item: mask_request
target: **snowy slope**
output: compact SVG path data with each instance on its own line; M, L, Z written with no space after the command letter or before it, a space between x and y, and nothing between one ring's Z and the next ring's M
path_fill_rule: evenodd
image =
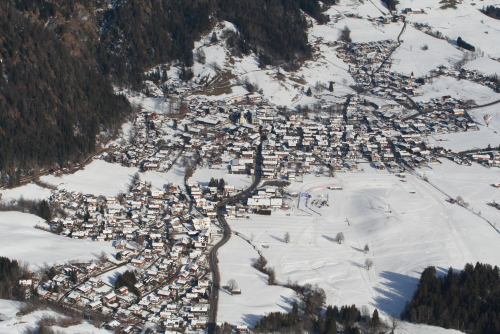
M496 74L500 75L500 62L491 59L486 57L482 57L477 59L476 59L467 63L464 67L470 70L476 70L486 75L492 75Z
M433 265L443 272L449 267L462 268L466 263L480 261L495 265L500 263L495 254L500 250L500 235L485 221L464 209L446 202L446 196L427 183L410 176L407 183L400 182L398 178L391 174L374 172L367 168L366 173L354 174L342 174L336 179L306 178L303 183L294 183L290 190L301 191L314 187L334 183L343 186L343 191L330 191L323 188L310 193L314 199L321 195L329 198L329 206L313 209L321 215L309 210L305 213L295 208L289 217L284 212L274 211L271 217L253 216L251 220L230 220L231 228L248 236L255 234L254 244L259 247L269 261L269 266L275 267L278 279L283 283L290 279L301 284L317 284L326 290L328 303L339 305L350 304L363 305L381 310L385 315L399 314L407 300L411 299L417 285L420 274L425 267ZM375 265L369 272L364 267L365 258L373 258ZM335 237L338 232L343 232L346 240L344 244L335 243ZM288 245L282 241L285 232L290 232L291 241ZM371 251L365 255L362 250L367 243ZM391 211L387 213L387 204Z
M103 251L109 254L114 253L114 249L111 242L96 242L89 240L76 240L53 234L49 232L33 228L38 223L43 221L39 216L17 212L0 212L0 244L1 246L0 255L13 259L27 262L35 269L43 266L45 262L50 265L72 260L80 260L84 261L93 260Z
M18 187L10 189L4 189L0 191L2 201L9 202L13 200L18 200L21 196L25 199L30 200L37 200L47 198L52 194L50 189L43 188L35 184L31 183L23 186Z
M59 316L56 312L44 310L36 311L30 314L23 316L18 316L17 314L22 303L14 301L0 299L0 333L23 333L27 330L37 328L36 322L44 315ZM85 334L109 334L110 332L104 329L99 329L86 322L81 324L64 328L56 326L51 327L54 332L72 334L72 333Z

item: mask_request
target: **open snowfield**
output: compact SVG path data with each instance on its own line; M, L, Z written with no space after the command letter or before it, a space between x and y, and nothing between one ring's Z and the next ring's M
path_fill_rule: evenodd
M209 182L211 178L218 179L223 178L226 185L234 186L238 189L244 189L250 186L253 180L250 176L246 175L233 174L229 174L226 169L213 169L206 167L198 167L193 175L189 180L189 183L198 183L204 186L208 186Z
M40 177L43 181L56 186L60 189L65 189L68 191L78 191L87 194L110 196L115 196L121 191L125 192L128 188L133 175L140 170L135 167L124 167L118 164L114 164L99 160L95 160L84 168L73 174L67 174L60 176L55 176L51 175ZM169 172L149 171L143 173L139 173L141 180L152 183L153 189L164 189L169 183L182 184L184 179L185 169L177 163Z
M496 256L500 250L500 236L485 220L458 206L446 202L447 197L427 183L409 174L407 183L403 183L394 175L365 168L366 173L348 174L339 174L337 178L326 178L306 177L303 183L294 183L289 187L290 191L304 192L310 188L334 183L343 187L342 191L329 190L323 187L310 192L311 197L307 207L303 197L297 209L297 198L292 211L274 211L271 217L254 215L251 220L229 220L232 229L248 236L255 234L254 243L269 261L268 266L275 267L278 280L284 282L290 279L301 284L316 284L325 289L328 304L344 305L354 303L359 307L363 305L381 310L385 315L400 314L406 301L410 300L417 286L420 274L425 267L432 265L442 272L451 266L461 269L466 263L480 261L496 265L500 264L500 259ZM234 256L234 261L239 258L240 271L249 270L253 260ZM241 248L228 245L221 249L220 254L239 254ZM235 275L241 272L221 261L221 271L230 271ZM365 258L373 258L374 266L369 272L364 268ZM339 231L345 234L345 243L339 244L334 240ZM319 208L311 202L321 200L328 200L329 206L323 205ZM244 322L249 310L239 310L240 322ZM283 239L286 232L290 233L291 243L284 243ZM362 250L367 243L371 249L366 256ZM458 176L455 181L460 184Z
M125 265L115 269L98 276L104 283L110 285L114 287L118 276L122 274L128 270L133 271L137 269L137 268L131 265Z
M1 196L1 200L6 202L10 202L13 200L18 200L21 196L27 200L37 200L46 198L50 197L51 193L50 189L43 188L33 183L30 183L25 185L10 189L4 189L0 191Z
M94 260L103 251L109 254L114 253L114 249L111 242L99 242L88 240L77 240L55 235L49 232L33 228L37 223L43 220L39 217L28 213L12 212L0 212L0 255L13 259L29 263L33 270L43 266L46 261L48 265L73 260Z
M453 198L460 196L471 206L468 207L476 213L481 212L481 216L488 220L500 230L500 211L491 206L487 205L488 202L494 201L500 203L500 194L499 189L492 186L492 184L500 182L500 168L490 168L474 163L470 167L464 166L460 166L446 159L442 159L443 165L436 164L432 164L433 170L422 172L428 177L430 182L444 192Z
M67 174L60 176L47 175L40 178L43 181L56 186L60 189L65 189L68 191L74 191L81 192L85 194L91 194L109 196L115 196L121 191L125 191L128 187L131 179L138 170L137 168L129 168L123 167L117 164L111 164L101 160L95 160L80 170L73 174Z
M465 80L458 80L452 77L441 76L433 81L432 83L427 83L421 87L421 95L414 98L416 102L428 100L431 98L438 98L449 94L452 98L461 99L473 99L479 105L495 101L500 99L500 94L494 92L491 88Z
M44 315L58 316L58 313L52 311L44 310L36 311L30 314L23 316L16 316L22 303L14 301L0 299L0 333L23 333L27 330L37 328L36 322ZM70 333L87 334L109 334L110 332L104 329L99 329L86 322L78 325L65 328L55 326L50 328L55 331L53 332L72 334Z
M485 75L492 75L496 74L500 75L500 62L485 57L481 57L467 63L464 67L470 70L476 70L484 74Z
M499 5L496 0L487 0L478 2L474 1L465 1L461 4L457 4L457 9L439 9L443 5L439 1L429 0L424 0L417 2L410 0L401 0L397 7L399 11L405 8L422 8L426 14L410 14L407 19L410 22L428 23L434 30L438 30L451 39L453 43L456 43L456 39L460 37L477 48L479 47L487 55L494 57L500 55L500 50L495 43L491 42L500 39L500 21L487 16L480 11L481 7L493 4Z
M409 25L401 38L404 41L392 56L393 60L392 70L409 75L413 72L414 76L417 77L428 75L430 71L442 65L449 67L462 58L462 52L451 45L446 41L435 38L420 31ZM428 46L428 50L423 50L424 45Z
M459 152L472 149L484 149L491 145L492 147L496 147L500 145L500 136L491 129L489 129L485 126L479 124L479 131L472 131L429 136L428 138L430 142L442 147L446 149L450 149L454 152Z
M231 296L227 290L221 290L219 297L218 314L217 321L222 322L226 321L236 325L247 325L251 327L264 315L269 312L287 312L291 311L291 305L293 302L295 293L290 289L274 286L267 285L267 276L250 266L257 259L259 255L253 247L240 237L233 235L226 245L219 250L218 255L221 281L221 285L225 286L230 279L235 279L239 287L242 291L242 295L235 295Z

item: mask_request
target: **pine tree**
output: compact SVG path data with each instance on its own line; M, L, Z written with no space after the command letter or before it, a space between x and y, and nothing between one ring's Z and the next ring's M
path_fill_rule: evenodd
M46 221L50 221L51 219L51 211L48 203L47 200L43 200L40 204L40 214L41 218L45 219Z
M333 82L331 81L330 80L329 91L331 92L335 91L334 90Z
M222 194L224 192L225 188L225 180L222 178L221 177L219 184L219 190Z
M312 97L312 92L310 87L309 87L306 93L306 95L310 97L311 95Z
M375 309L372 316L372 325L374 329L378 329L380 325L380 321L379 314L377 309Z

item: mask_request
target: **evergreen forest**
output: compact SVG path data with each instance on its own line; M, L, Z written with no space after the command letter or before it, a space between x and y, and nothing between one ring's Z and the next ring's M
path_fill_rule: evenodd
M479 334L500 334L500 276L499 267L478 263L476 265L468 264L460 271L455 271L451 267L444 276L438 276L435 267L429 267L424 270L421 276L418 287L411 301L407 305L401 317L413 323L419 323L438 326Z

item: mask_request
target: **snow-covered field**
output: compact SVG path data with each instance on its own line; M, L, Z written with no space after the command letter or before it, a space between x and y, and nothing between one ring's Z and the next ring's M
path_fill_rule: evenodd
M500 62L485 57L481 57L481 58L476 59L467 63L464 67L470 70L476 70L486 75L492 75L496 74L500 75Z
M43 188L33 183L31 183L26 185L18 187L11 189L5 189L0 191L2 201L9 202L13 200L18 200L21 196L25 199L30 200L37 200L49 197L52 194L50 189Z
M500 144L500 136L491 129L489 129L485 126L479 125L480 131L473 131L463 132L429 136L429 141L446 149L450 149L454 152L459 152L472 149L485 149L490 145L497 148Z
M60 189L65 189L68 191L75 191L87 194L110 196L116 196L119 192L128 190L130 182L134 175L140 170L135 167L124 167L118 164L108 163L102 160L95 160L84 168L73 174L64 174L60 176L56 176L50 175L41 177L42 181L55 185ZM152 183L153 189L164 189L166 185L171 183L178 184L183 184L185 169L177 163L169 172L149 171L143 173L139 173L141 180ZM17 188L22 194L26 190L21 187ZM14 198L14 195L8 195Z
M432 82L434 83L427 83L421 87L421 95L413 99L417 102L427 100L427 101L431 98L438 98L447 95L457 99L474 99L478 105L480 105L495 101L500 99L500 94L494 92L491 88L465 80L460 80L450 77L439 77Z
M289 279L300 284L317 284L324 289L327 295L327 303L336 305L355 304L359 307L366 304L370 309L377 308L386 315L399 314L416 289L420 274L425 267L433 265L443 272L449 267L462 268L466 263L479 261L499 265L500 261L496 255L500 251L499 234L485 221L476 215L456 205L448 203L445 195L428 183L410 175L406 184L393 174L376 172L367 169L366 173L341 174L336 178L306 177L303 183L293 183L288 190L303 192L310 188L334 183L343 187L342 191L329 190L323 187L310 192L308 209L302 197L297 210L297 198L294 202L294 209L288 212L274 211L270 217L254 215L251 220L229 220L232 229L249 237L254 234L254 245L260 249L269 262L268 266L275 267L278 280L284 283ZM239 323L247 323L246 316L251 311L241 307L231 313L230 319L220 312L220 321L233 320L239 315ZM222 248L220 252L223 258L229 254L240 254L244 249L233 244ZM250 270L252 258L233 257L240 260L238 270L242 271ZM220 264L221 270L237 275L239 271L224 260ZM345 243L339 245L334 239L339 231L345 234ZM368 271L363 267L366 258L374 259L374 267ZM311 204L315 199L328 200L328 206L324 205L320 208ZM456 177L452 178L458 187L473 183ZM283 237L287 231L291 237L290 243L283 243ZM364 254L363 249L366 244L371 248L368 254ZM483 182L492 182L496 177L492 175ZM444 171L435 177L442 178Z
M139 170L136 168L131 168L123 167L117 164L111 164L101 160L95 160L80 170L73 174L66 174L59 176L47 175L40 178L43 181L56 186L60 189L65 189L68 191L74 191L81 192L85 194L91 194L109 196L115 196L121 191L125 191L128 187L130 182L134 175Z
M37 223L43 221L40 217L29 214L17 212L0 212L0 255L13 259L28 262L31 266L33 270L43 266L45 262L49 265L56 263L61 263L72 260L94 260L103 251L109 254L114 253L114 249L111 242L100 242L88 240L76 240L53 234L49 232L34 228Z
M244 189L250 186L253 181L251 177L247 175L233 174L229 174L225 168L221 169L216 169L205 167L198 167L193 175L189 180L189 183L198 183L204 186L208 186L209 182L211 178L218 179L224 178L225 184L228 185L234 186L238 189Z
M221 290L218 308L218 322L226 321L233 324L241 324L253 326L257 320L267 313L276 311L285 312L291 311L291 306L295 297L295 293L290 289L274 286L267 285L267 276L250 266L259 256L257 252L253 247L240 237L233 235L226 245L220 249L218 254L221 282L222 287L231 279L236 280L238 288L242 290L242 294L232 296L225 290Z
M55 316L59 316L56 312L45 310L40 310L24 316L17 315L17 314L22 303L14 301L0 299L0 333L23 333L27 330L37 328L36 322L44 315ZM54 332L72 334L70 333L81 334L109 334L110 332L104 329L99 329L86 322L81 324L64 328L56 326L51 327Z

